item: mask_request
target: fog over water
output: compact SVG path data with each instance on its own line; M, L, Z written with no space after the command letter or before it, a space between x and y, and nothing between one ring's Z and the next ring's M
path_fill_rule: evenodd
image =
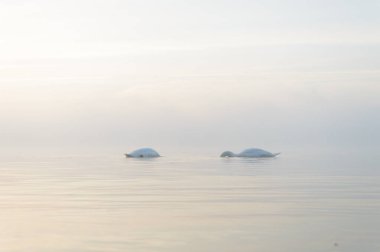
M294 0L68 0L0 0L0 210L0 251L23 252L126 252L178 251L221 252L241 251L280 252L371 252L380 251L380 160L378 151L380 146L380 2L376 0L320 0L316 1ZM228 150L238 153L249 146L282 153L274 158L219 158L220 152ZM154 147L163 157L154 159L126 158L122 155L141 147Z
M218 151L227 148L239 149L250 146L285 149L291 146L344 146L349 148L378 146L379 134L380 54L379 1L319 1L315 3L300 1L111 1L2 1L0 3L1 29L0 42L1 146L4 151L24 153L37 150L58 152L64 149L73 152L95 147L102 151L116 152L139 146L153 146L170 151L182 148Z

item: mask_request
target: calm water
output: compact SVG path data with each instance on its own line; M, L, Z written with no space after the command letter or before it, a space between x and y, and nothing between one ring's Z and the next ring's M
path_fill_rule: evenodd
M149 160L126 159L122 156L84 156L3 158L0 162L1 169L0 182L0 250L10 252L22 251L35 252L138 251L212 251L305 252L347 251L373 252L380 251L380 161L378 157L340 153L299 155L295 153L284 153L276 159L222 159L217 157L197 156L166 157Z

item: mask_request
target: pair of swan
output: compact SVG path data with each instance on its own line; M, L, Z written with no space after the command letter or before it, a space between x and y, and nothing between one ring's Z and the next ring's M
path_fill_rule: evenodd
M261 149L255 148L250 148L245 150L240 153L236 154L230 151L226 151L221 154L220 157L248 157L257 158L274 157L280 154L281 153L272 153ZM142 148L137 150L136 150L128 154L125 154L126 157L131 158L151 158L160 157L159 153L153 149L151 148Z

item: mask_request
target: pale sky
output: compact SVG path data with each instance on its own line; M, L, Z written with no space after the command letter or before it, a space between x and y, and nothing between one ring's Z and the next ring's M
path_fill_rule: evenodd
M245 147L263 147L280 151L288 146L333 145L378 147L380 120L380 1L347 1L221 0L119 0L69 0L65 1L49 0L0 0L0 149L20 152L36 149L77 149L93 147L115 151L126 151L136 147L151 146L158 149L201 148L215 150L238 150Z

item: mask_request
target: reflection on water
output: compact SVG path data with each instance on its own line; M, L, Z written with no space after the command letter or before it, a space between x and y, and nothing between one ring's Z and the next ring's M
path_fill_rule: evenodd
M22 251L35 252L68 251L246 251L274 252L279 251L358 251L365 252L380 251L380 175L377 169L379 162L367 162L363 159L342 158L338 156L324 157L297 157L283 155L277 158L261 159L192 157L148 159L126 159L121 156L28 158L1 161L0 194L0 247L1 251Z

